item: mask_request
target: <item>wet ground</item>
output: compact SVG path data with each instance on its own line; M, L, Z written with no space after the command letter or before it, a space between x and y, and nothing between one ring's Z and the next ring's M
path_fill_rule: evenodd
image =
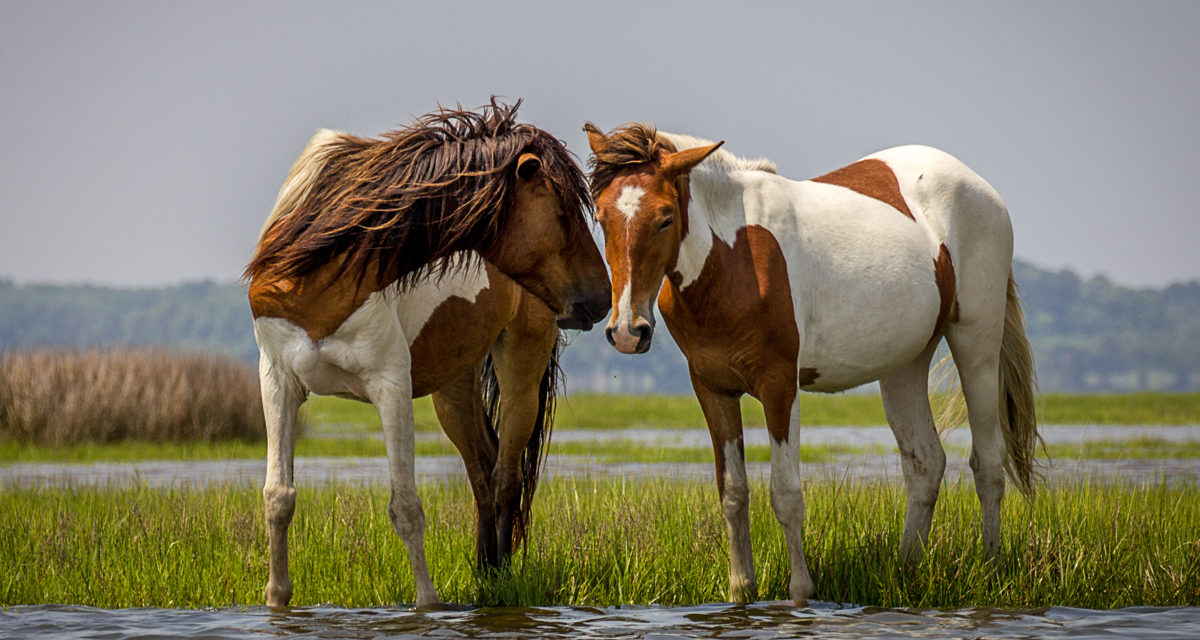
M0 485L84 485L119 486L142 483L152 486L202 486L215 483L261 484L265 471L265 459L193 461L153 461L126 463L12 463L0 465ZM886 427L808 427L801 434L808 445L836 444L889 453L839 455L826 462L802 463L802 473L806 478L902 479L893 435ZM1186 483L1200 485L1200 458L1132 458L1128 459L1064 459L1051 461L1044 471L1048 482L1091 480ZM664 476L713 481L714 473L711 463L607 463L585 456L554 455L552 445L545 472L546 477ZM1050 426L1042 429L1047 444L1080 442L1088 439L1111 441L1152 438L1167 442L1200 441L1200 426ZM297 482L385 483L387 479L386 458L304 457L295 460ZM647 447L707 447L711 444L706 430L654 429L632 429L617 431L564 430L554 434L553 442L580 442L631 441ZM420 480L437 481L466 478L461 460L455 456L427 457L418 457L416 473ZM965 456L953 453L970 447L969 429L957 429L943 438L949 451L946 478L950 483L970 476ZM746 445L767 444L768 437L764 428L746 429ZM746 466L751 477L768 477L769 463L751 463ZM440 438L441 434L421 434L421 437Z
M588 638L662 640L677 638L1036 638L1200 638L1200 608L1135 608L1101 611L1057 607L1048 609L1011 611L984 608L950 611L878 609L820 603L802 610L772 602L747 606L724 604L664 608L654 607L593 608L567 607L463 609L434 612L416 612L399 609L351 609L320 607L274 610L258 607L197 610L130 609L114 610L48 605L0 609L0 635L10 639L69 637L113 640L179 637L222 639L274 636L313 638Z

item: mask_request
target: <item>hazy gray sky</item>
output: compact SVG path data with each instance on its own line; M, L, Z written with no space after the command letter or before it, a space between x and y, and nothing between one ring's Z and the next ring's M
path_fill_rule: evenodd
M126 285L237 278L290 164L317 127L376 135L438 105L479 106L492 94L526 99L520 115L563 138L581 160L586 160L585 120L607 129L632 119L656 122L662 129L727 141L726 148L739 155L770 157L786 177L809 178L887 146L918 142L941 147L963 159L1000 191L1013 215L1017 256L1042 266L1106 274L1121 284L1152 285L1200 277L1200 171L1200 3L1196 2L778 2L520 2L453 3L75 2L3 0L0 14L0 276L27 282L88 282Z

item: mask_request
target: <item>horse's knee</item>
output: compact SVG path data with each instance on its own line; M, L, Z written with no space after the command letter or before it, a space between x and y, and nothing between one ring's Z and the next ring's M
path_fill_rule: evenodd
M423 534L425 527L425 520L421 500L415 493L411 494L393 491L388 506L389 517L397 534L406 541L415 535Z
M726 484L721 493L721 503L723 511L728 519L746 512L749 505L749 490L748 486L741 484L734 484Z
M977 450L973 450L969 458L969 465L973 473L977 490L980 496L1002 496L1004 489L1004 480L1003 457L983 455Z
M802 485L798 480L784 479L776 480L773 475L771 483L771 492L770 496L772 508L778 520L784 524L797 523L802 522L805 514L805 508Z
M494 492L493 496L495 507L498 511L509 511L519 506L522 490L522 479L517 471L507 472L497 469L493 479Z
M296 490L293 486L277 485L266 485L263 490L263 496L266 516L269 523L276 526L289 526L295 510Z

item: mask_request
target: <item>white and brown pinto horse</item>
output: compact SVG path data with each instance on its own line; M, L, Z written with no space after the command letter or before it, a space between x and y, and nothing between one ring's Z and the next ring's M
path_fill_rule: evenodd
M287 605L293 592L287 568L287 532L295 507L293 463L298 408L309 393L345 396L373 403L381 417L392 489L387 513L406 545L415 578L418 607L439 602L428 570L423 545L424 515L415 484L412 398L431 393L444 428L466 460L480 518L477 551L481 561L494 565L509 553L514 522L520 526L522 487L533 490L521 473L523 451L536 445L536 426L545 418L558 326L585 329L608 313L609 283L601 257L588 231L585 210L588 200L583 175L561 142L540 129L515 121L516 108L493 103L480 112L440 110L378 140L325 131L314 137L292 168L260 236L257 251L246 271L260 357L260 376L267 426L268 461L263 493L270 532L270 573L264 596L268 605ZM480 366L489 352L501 396L497 437L490 433L480 387Z
M1034 417L1034 370L1011 271L1012 231L1005 206L992 187L958 160L934 148L910 146L886 150L811 181L781 178L770 161L739 159L712 142L631 123L607 135L589 124L593 192L612 276L613 312L607 330L610 341L623 353L644 353L653 335L655 298L671 333L687 358L691 379L710 430L716 458L717 481L730 541L730 598L749 601L758 593L749 538L748 501L739 397L747 392L762 402L771 441L771 504L784 531L791 564L790 597L800 604L815 591L800 543L804 510L797 452L800 424L799 391L835 392L879 380L888 421L898 442L908 498L901 550L909 559L917 557L929 531L946 460L927 397L929 364L939 340L945 336L960 376L974 441L970 462L982 508L983 542L994 553L999 543L999 512L1006 469L1022 491L1032 491L1034 445L1038 438Z

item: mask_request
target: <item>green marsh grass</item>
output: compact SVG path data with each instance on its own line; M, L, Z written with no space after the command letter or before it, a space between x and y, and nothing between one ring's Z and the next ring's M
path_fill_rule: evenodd
M1079 394L1049 393L1042 396L1038 419L1044 424L1073 425L1200 425L1200 393L1171 393L1145 392L1124 394ZM555 429L704 428L705 423L697 401L692 396L640 395L610 395L581 393L566 395L559 401ZM886 422L879 394L805 394L801 400L803 423L812 426L884 426ZM337 398L313 396L304 405L304 414L311 424L355 425L365 430L378 430L378 419L371 405ZM418 430L439 430L430 399L422 398L413 403ZM765 425L761 404L746 396L742 403L743 422L748 426Z
M902 488L882 483L843 483L826 479L807 483L806 548L820 600L884 606L954 608L977 605L1018 608L1058 605L1101 609L1136 605L1200 605L1200 494L1191 487L1082 484L1043 488L1032 503L1012 494L1005 502L1001 560L986 559L978 544L978 503L969 484L943 486L926 557L912 569L897 554L904 502ZM266 533L259 490L247 487L165 490L139 488L12 488L0 493L0 601L4 605L56 602L108 607L149 606L203 607L261 603L266 574ZM703 483L668 480L553 480L545 482L538 495L530 544L506 571L481 577L472 569L473 515L466 483L426 484L421 489L427 515L426 550L442 599L456 603L534 605L694 604L725 599L728 565L723 522L713 487ZM296 605L381 606L412 602L414 591L404 547L386 519L386 489L340 486L301 488L291 534L291 565ZM752 484L752 537L762 600L786 599L788 567L781 531L771 512L765 484Z

